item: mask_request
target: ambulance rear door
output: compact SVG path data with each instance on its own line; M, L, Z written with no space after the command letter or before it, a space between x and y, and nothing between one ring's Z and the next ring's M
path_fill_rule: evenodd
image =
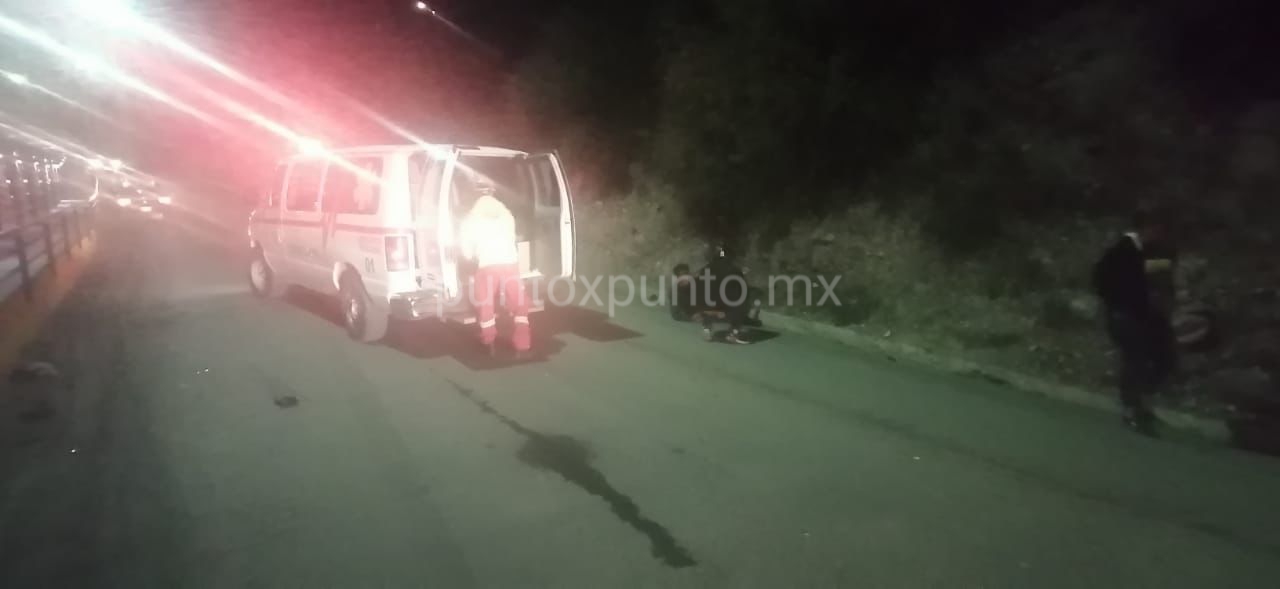
M576 253L576 234L572 200L566 176L559 157L556 153L531 154L527 159L532 177L535 204L534 213L537 225L537 233L542 239L537 239L534 265L545 277L552 278L558 277L571 278L575 277Z

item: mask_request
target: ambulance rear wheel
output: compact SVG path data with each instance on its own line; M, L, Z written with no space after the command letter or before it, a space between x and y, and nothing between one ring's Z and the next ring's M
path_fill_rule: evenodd
M351 339L367 343L373 343L381 340L386 334L389 322L389 314L387 310L378 307L368 294L361 280L350 273L341 279L340 296L344 326Z

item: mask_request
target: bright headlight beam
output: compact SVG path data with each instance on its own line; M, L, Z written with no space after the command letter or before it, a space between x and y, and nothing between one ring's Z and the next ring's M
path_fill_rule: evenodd
M33 82L23 74L0 70L0 74L14 83L20 86L34 90L67 105L87 113L92 116L115 126L121 126L116 121L93 109L44 86Z
M118 18L133 34L164 47L187 59L204 66L278 105L297 111L306 112L306 108L264 84L249 77L185 42L176 36L130 12L128 17ZM330 161L370 181L381 182L379 178L341 158L334 156L320 145L312 144L312 140L258 113L239 102L213 91L195 81L183 78L186 84L204 97L239 117L287 140L293 145L303 148L313 155L321 155Z
M373 110L365 106L353 98L341 92L334 90L334 94L341 97L351 108L393 133L410 142L427 152L434 158L442 160L448 158L451 154L449 150L437 144L433 144L418 136ZM476 169L458 160L454 165L470 174L478 173Z
M69 154L81 159L87 159L84 154L92 154L92 151L78 144L39 129L23 129L0 121L0 127L26 140L42 146L49 147L63 153ZM0 112L0 117L12 120L12 119Z
M278 105L301 110L301 105L262 83L238 71L188 43L162 28L145 20L129 9L119 0L100 2L93 0L83 0L84 4L93 6L89 14L101 14L114 20L120 27L127 28L132 34L166 48L183 57L206 67L267 99ZM115 5L114 8L105 5Z
M316 155L371 182L381 183L381 178L339 156L335 155L316 139L301 134L284 125L270 119L234 100L203 88L196 88L209 100L218 104L223 108L251 123L286 140L296 148L310 155Z
M123 0L77 0L74 9L81 13L109 26L118 27L128 27L139 18L131 2Z
M92 170L106 170L111 162L119 162L120 168L128 168L117 160L111 160L100 153L90 148L43 129L15 123L15 125L0 122L0 129L4 129L32 143L50 148L64 154L64 158L69 155L83 162ZM13 118L0 110L0 118L13 122Z
M82 0L87 14L100 16L142 38L164 47L187 59L204 66L280 106L284 106L296 111L306 111L304 107L266 85L241 73L158 26L148 22L130 9L124 0ZM252 123L287 140L292 144L311 154L320 155L342 167L370 181L381 182L379 178L341 158L335 156L311 139L261 115L238 102L207 89L193 82L188 84L223 108ZM372 112L362 108L364 112L373 116L380 123L416 143L434 151L440 149L411 135Z
M62 44L43 32L0 14L0 31L31 44L60 58L82 67L86 67L116 83L138 92L213 126L220 126L219 122L211 116L195 108L96 58Z
M407 140L429 152L434 157L441 159L448 156L448 151L441 147L431 143L414 134L348 96L342 95L352 108L361 114L402 138Z

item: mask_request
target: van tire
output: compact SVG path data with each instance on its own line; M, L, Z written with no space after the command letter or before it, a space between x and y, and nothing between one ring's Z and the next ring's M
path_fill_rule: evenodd
M254 294L260 298L280 298L286 293L288 285L279 280L276 274L267 261L261 249L254 250L248 269L248 276L250 287Z
M349 273L342 276L340 283L340 299L342 303L342 315L344 327L352 339L366 343L374 343L383 339L388 329L389 313L386 309L378 307L368 294L361 280L353 274Z

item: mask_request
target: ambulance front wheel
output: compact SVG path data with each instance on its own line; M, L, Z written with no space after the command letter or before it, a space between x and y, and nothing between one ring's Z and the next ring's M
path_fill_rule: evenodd
M389 319L389 310L376 305L367 292L359 278L352 274L347 274L341 279L340 298L342 304L344 325L350 337L355 340L367 343L374 343L384 338L388 329Z
M260 249L255 251L249 266L249 280L251 288L255 295L262 298L277 298L283 296L288 285L280 281L274 271L266 260Z

